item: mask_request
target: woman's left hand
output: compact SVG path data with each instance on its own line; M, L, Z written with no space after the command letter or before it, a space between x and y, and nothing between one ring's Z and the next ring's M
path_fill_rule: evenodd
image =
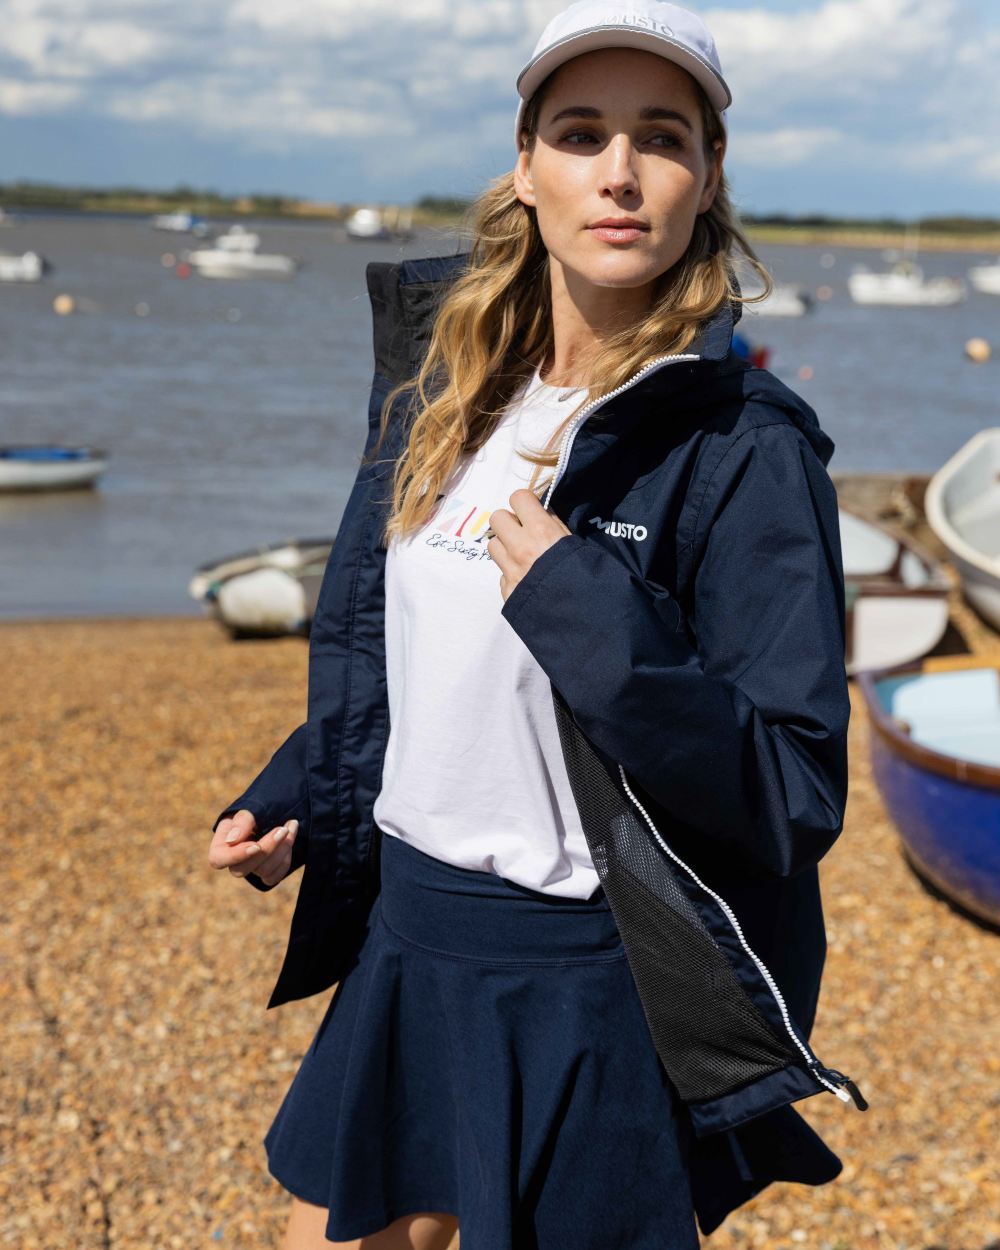
M562 537L571 533L559 517L545 509L536 495L526 487L513 491L509 499L513 512L500 508L490 514L489 522L494 534L487 544L488 553L501 569L500 589L504 602L539 556Z

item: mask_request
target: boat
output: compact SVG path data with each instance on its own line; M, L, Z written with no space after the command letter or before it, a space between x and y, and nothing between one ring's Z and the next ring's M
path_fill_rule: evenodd
M856 304L873 305L942 307L958 304L967 297L967 289L963 280L947 277L926 278L921 268L911 260L905 259L898 262L888 271L875 272L862 268L856 269L847 279L850 295Z
M769 295L758 302L750 302L744 305L744 311L764 316L801 317L813 307L813 297L802 288L793 284L779 283L773 286ZM760 288L756 291L746 291L745 295L749 298L762 292L764 288Z
M839 508L840 532L845 583L846 634L845 661L849 677L867 669L880 669L910 662L928 653L939 643L948 626L951 583L939 562L912 538L841 504Z
M30 445L0 444L0 491L8 492L44 491L92 487L106 469L109 461L109 452L99 448L84 446L77 447L46 444Z
M34 251L28 251L20 255L4 253L0 254L0 282L38 282L46 273L51 271L51 265L47 260Z
M970 282L975 289L983 294L1000 295L1000 259L996 263L972 267L968 272Z
M245 252L253 252L259 248L261 240L259 234L249 231L242 225L237 223L231 226L227 231L220 234L213 240L213 246L224 251Z
M190 233L203 236L207 233L208 226L203 219L187 211L179 211L170 213L154 215L150 221L151 226L158 230L179 233Z
M362 207L355 210L348 218L346 222L346 232L349 238L368 241L375 240L386 240L392 237L391 233L385 222L381 211L371 207Z
M875 781L913 867L939 891L970 913L992 924L1000 924L1000 655L933 657L891 672L862 672L858 680L870 717L870 755Z
M319 590L333 544L333 538L303 538L273 545L264 545L200 566L187 587L191 597L205 604L234 637L308 635L319 594Z
M960 578L964 595L974 609L994 628L1000 630L1000 426L980 431L965 443L929 480L924 503L928 523L947 550Z
M23 219L19 214L11 213L0 207L0 227L5 228L14 227L21 224Z
M260 240L257 234L230 232L218 238L209 246L185 253L185 259L201 276L219 279L240 279L258 277L284 278L293 276L301 265L297 259L277 253L262 253L257 250Z

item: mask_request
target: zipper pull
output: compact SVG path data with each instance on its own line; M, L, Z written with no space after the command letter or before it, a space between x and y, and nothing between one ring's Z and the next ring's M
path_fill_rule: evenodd
M839 1099L846 1103L853 1101L858 1110L863 1111L867 1110L869 1105L855 1082L845 1075L837 1070L828 1068L818 1063L813 1065L817 1071L829 1079L838 1088L834 1091Z

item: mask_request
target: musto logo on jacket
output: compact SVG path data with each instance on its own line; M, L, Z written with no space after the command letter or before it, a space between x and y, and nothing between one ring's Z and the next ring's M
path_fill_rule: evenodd
M627 538L642 542L647 536L647 530L645 526L628 522L613 520L604 520L598 516L589 518L589 523L613 537Z

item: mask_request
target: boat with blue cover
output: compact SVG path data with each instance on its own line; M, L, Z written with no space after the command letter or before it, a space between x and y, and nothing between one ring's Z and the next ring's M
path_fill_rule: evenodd
M878 789L916 870L960 907L993 924L1000 924L1000 653L989 656L932 657L919 664L893 670L861 672L857 679L869 712L871 762Z
M0 491L33 491L70 489L93 486L108 466L109 454L105 449L87 446L67 446L50 444L18 445L0 445Z

